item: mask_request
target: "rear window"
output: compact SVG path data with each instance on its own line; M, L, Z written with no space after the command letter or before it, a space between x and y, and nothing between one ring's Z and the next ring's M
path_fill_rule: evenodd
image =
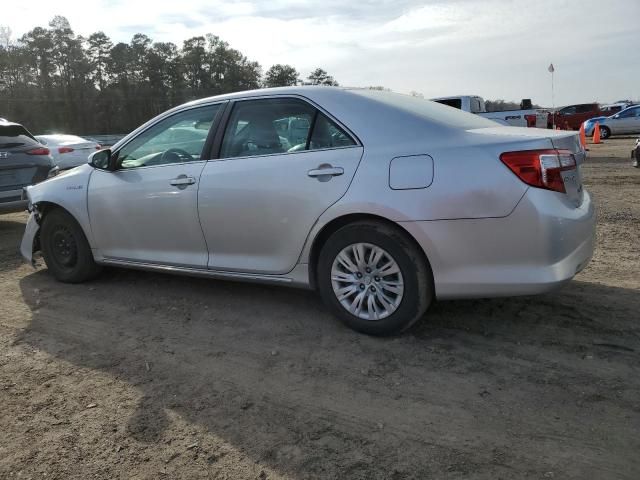
M440 104L449 106L454 108L461 109L462 107L461 102L462 104L461 99L457 98L459 99L449 99L435 100L435 102Z
M30 145L39 143L25 128L20 125L0 125L0 148L5 148L20 147L26 145Z
M576 109L577 113L586 113L591 112L596 110L596 105L594 104L585 104L583 105L578 105Z
M418 97L388 92L361 89L363 90L352 90L353 93L360 95L420 117L434 122L450 126L466 129L496 127L497 123L479 116L442 105L433 101L426 100Z

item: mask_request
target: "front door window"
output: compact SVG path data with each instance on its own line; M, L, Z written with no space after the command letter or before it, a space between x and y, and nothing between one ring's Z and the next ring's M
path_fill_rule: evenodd
M203 149L211 126L222 105L220 104L191 109L168 117L141 134L119 151L117 163L119 169L124 169L180 163L186 163L203 159Z

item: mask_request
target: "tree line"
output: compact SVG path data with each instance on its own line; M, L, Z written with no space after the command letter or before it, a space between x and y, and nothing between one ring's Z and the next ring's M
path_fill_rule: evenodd
M114 43L104 32L97 32L85 37L75 34L66 18L57 15L46 27L36 27L13 42L9 27L0 27L0 117L22 123L33 132L40 133L54 131L79 134L126 133L150 118L172 107L193 99L231 92L266 87L300 85L338 85L334 78L319 67L304 80L292 65L279 64L271 66L264 74L260 63L251 60L214 34L186 39L180 47L170 42L154 42L149 36L139 33L134 35L129 43Z

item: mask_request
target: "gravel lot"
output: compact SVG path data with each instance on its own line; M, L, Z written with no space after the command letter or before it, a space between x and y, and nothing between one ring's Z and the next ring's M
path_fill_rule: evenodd
M630 167L631 138L620 138L592 147L584 173L586 185L598 203L598 243L593 263L562 291L544 296L509 299L443 302L433 306L426 319L402 337L374 339L350 331L331 317L313 292L111 269L96 281L82 285L57 284L43 267L36 271L22 263L16 250L26 222L26 214L1 215L0 223L0 478L110 479L114 478L343 479L640 479L640 170Z

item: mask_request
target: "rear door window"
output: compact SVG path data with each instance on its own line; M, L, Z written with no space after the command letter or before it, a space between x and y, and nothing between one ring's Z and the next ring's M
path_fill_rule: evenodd
M220 158L226 158L266 155L307 150L307 141L316 109L307 103L297 99L282 98L284 99L268 99L246 100L240 101L235 104L224 135L221 149Z
M324 114L303 100L290 98L280 98L276 99L239 100L234 107L225 131L219 158L243 157L300 152L310 150L347 147L357 145L353 138Z

